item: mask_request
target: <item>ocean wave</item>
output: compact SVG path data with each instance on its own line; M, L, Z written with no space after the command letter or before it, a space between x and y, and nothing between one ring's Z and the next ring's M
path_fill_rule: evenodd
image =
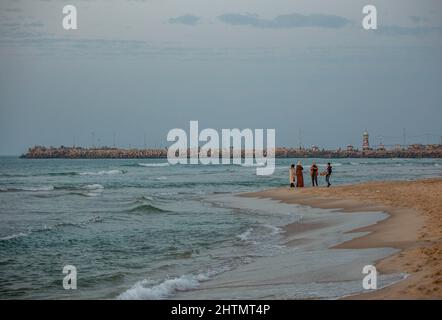
M160 167L169 166L169 163L167 162L163 162L165 163L140 163L136 164L139 166L146 167Z
M80 195L88 197L97 197L101 196L101 192L86 192L88 193L84 193L80 194Z
M54 190L54 187L50 185L49 186L29 187L0 187L0 192L31 192L46 191L50 191Z
M177 293L198 288L201 282L207 281L213 277L227 271L232 270L232 266L228 265L223 265L216 268L211 269L204 273L184 275L174 278L165 280L158 284L150 279L145 279L136 283L129 289L118 296L117 299L124 300L157 300L169 298Z
M157 285L149 287L152 283L150 281L145 279L141 281L136 283L134 286L118 296L117 298L123 300L155 300L167 298L176 293L181 291L185 291L197 288L200 283L196 277L191 275L184 275L178 278L168 279Z
M92 190L103 190L104 188L105 187L100 184L89 184L91 185L86 185L82 187L83 189Z
M78 174L81 175L94 175L92 176L99 175L108 175L123 174L127 172L128 171L120 170L109 170L107 171L89 172L82 172Z
M80 175L78 174L80 173L76 172L70 171L72 172L51 172L44 174L41 175L45 176L43 175L54 176L71 176Z
M174 192L170 191L172 192L159 192L153 195L157 198L163 200L172 198L176 198L173 196L177 196L181 194L178 192Z
M144 203L146 201L154 201L154 198L150 196L140 196L142 197L138 197L135 201L135 203Z
M147 213L159 213L170 212L167 210L165 210L150 204L144 204L146 203L139 205L134 207L129 210L128 211L132 213L146 212Z
M78 175L78 173L76 172L46 172L48 173L29 174L18 174L2 173L1 172L0 177L11 177L9 178L18 177L32 177L51 176L69 176Z
M88 192L82 193L79 194L82 195L89 197L97 197L101 195L105 187L100 184L90 184L92 185L87 185L82 187L82 189L88 190Z
M103 218L100 216L93 216L93 217L87 220L79 222L62 222L54 224L49 226L45 224L43 227L35 228L29 228L27 233L22 232L10 235L0 238L0 241L5 241L14 239L31 235L31 234L51 231L59 228L68 227L83 227L89 224L94 223L99 223L103 221Z
M108 170L106 171L104 170L96 172L88 172L90 171L82 172L69 171L63 172L50 172L34 174L12 174L4 173L0 174L1 177L11 177L9 178L18 177L34 177L55 176L53 177L60 176L75 176L82 175L80 176L86 175L84 176L90 175L94 176L99 175L108 175L123 174L127 173L127 171L114 169L115 170Z
M53 227L48 227L46 226L44 230L49 230L54 228L69 227L84 227L89 224L94 223L99 223L103 221L103 220L104 219L99 216L93 216L93 217L87 220L79 222L64 222L58 223L52 226Z
M338 167L344 165L341 163L331 163L331 166L334 167ZM327 166L326 162L325 164L317 164L317 166L322 167L327 167Z
M252 231L253 231L253 228L250 228L248 229L244 232L236 236L241 240L244 241L247 241L248 240L250 236Z
M283 233L283 230L279 227L272 225L267 224L263 224L262 226L268 229L270 229L272 235L274 235Z
M4 241L13 239L21 237L24 237L28 235L27 233L16 233L18 234L14 234L10 235L0 238L0 241Z

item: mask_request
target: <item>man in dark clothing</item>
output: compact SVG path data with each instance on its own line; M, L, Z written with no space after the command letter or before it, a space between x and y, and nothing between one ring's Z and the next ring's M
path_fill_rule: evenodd
M310 170L311 177L312 183L313 188L315 185L318 186L318 168L315 161L314 160Z
M332 173L332 167L330 163L328 163L327 166L326 170L326 174L325 178L326 176L327 187L330 187L331 185L330 181L330 177Z

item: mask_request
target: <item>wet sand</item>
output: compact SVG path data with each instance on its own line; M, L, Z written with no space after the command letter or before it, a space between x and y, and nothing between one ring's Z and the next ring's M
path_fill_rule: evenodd
M394 248L401 251L377 262L376 267L381 274L406 273L410 275L407 279L388 287L371 292L349 297L349 299L442 299L442 179L435 178L415 181L396 181L372 182L354 185L296 189L282 188L246 194L241 196L256 198L268 198L290 204L296 204L325 209L336 209L342 212L377 212L382 211L388 213L389 217L370 226L351 231L353 232L369 232L369 234L343 243L332 248L337 250L344 249ZM298 227L294 224L286 227L287 234L299 232Z

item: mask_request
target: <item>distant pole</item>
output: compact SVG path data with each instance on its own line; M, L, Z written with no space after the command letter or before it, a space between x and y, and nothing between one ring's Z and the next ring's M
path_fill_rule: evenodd
M113 146L115 149L116 145L116 134L117 133L113 132Z
M299 129L299 148L302 149L302 131L303 130Z
M429 144L430 138L430 134L427 133L426 136L426 144L429 145L430 143Z
M75 148L75 135L73 135L73 148Z
M95 132L91 132L92 146L94 149L95 145Z
M144 149L146 149L146 134L144 131Z
M406 146L406 130L407 129L403 128L403 145Z

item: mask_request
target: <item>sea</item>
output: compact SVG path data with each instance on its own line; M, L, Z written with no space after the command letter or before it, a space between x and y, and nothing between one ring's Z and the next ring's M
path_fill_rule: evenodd
M306 298L331 299L361 292L361 265L393 253L395 249L329 250L330 246L355 237L346 231L384 219L386 213L354 214L295 205L285 205L276 201L238 197L239 193L288 186L288 167L299 159L277 159L275 173L270 176L257 176L255 166L233 165L169 165L165 159L21 159L17 157L0 157L0 299L242 299L302 299ZM332 186L357 183L374 180L409 180L441 176L442 159L302 159L306 171L305 180L309 187L308 169L313 160L323 169L329 160L333 167ZM306 220L327 222L327 228L312 231L308 236L286 239L284 226ZM68 265L75 266L77 289L67 290L63 285L63 268ZM385 285L399 281L407 275L400 274L381 277ZM320 186L326 184L320 176Z

